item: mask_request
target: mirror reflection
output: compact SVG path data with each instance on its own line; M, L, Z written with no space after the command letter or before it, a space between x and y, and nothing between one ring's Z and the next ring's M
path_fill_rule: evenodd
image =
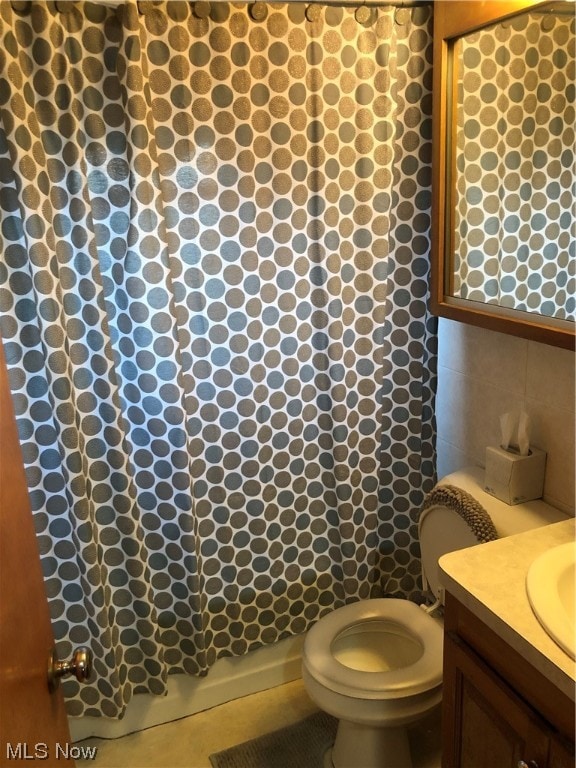
M543 11L531 10L457 39L453 48L452 64L455 80L453 120L455 125L452 192L455 196L452 221L448 226L448 252L454 255L448 275L452 296L572 321L576 318L575 130L575 20L573 3L557 3Z

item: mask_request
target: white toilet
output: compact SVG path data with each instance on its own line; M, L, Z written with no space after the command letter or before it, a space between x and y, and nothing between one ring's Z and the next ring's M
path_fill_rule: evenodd
M412 764L407 727L429 714L441 702L443 629L441 619L406 599L384 598L356 602L337 609L320 619L308 633L303 647L302 676L307 692L319 708L340 719L335 744L325 757L325 768L410 768ZM449 475L436 487L435 500L420 516L419 529L424 584L439 606L444 600L438 576L438 560L443 554L477 544L481 541L508 535L566 519L563 513L540 500L514 506L507 505L483 491L483 469L470 468ZM446 489L446 485L457 488L454 493Z

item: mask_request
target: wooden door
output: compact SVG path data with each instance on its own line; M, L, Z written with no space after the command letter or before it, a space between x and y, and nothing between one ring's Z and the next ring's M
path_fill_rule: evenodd
M53 637L22 459L9 389L3 348L0 341L0 766L30 765L30 761L40 760L42 765L51 766L73 765L70 736L61 688L50 694L47 681L48 659L53 646Z
M546 723L513 692L472 650L449 632L444 639L443 728L444 737L442 761L443 768L516 768L521 764L547 766L550 734Z

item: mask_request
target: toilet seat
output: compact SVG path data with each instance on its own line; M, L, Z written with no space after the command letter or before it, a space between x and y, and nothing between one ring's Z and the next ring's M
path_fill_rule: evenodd
M443 631L439 624L413 602L392 597L360 601L344 606L323 617L309 630L305 642L303 658L304 664L317 681L331 690L349 697L365 699L394 699L419 694L441 686L442 680L442 665ZM350 668L339 662L332 653L331 646L335 639L348 628L373 621L388 621L395 631L417 640L422 648L422 655L412 664L386 672L368 672Z

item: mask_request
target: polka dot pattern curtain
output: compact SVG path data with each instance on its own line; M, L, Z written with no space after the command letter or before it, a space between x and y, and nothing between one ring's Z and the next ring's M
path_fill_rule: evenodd
M396 17L393 8L374 8L360 16L353 9L321 6L308 16L305 4L267 5L256 20L247 4L206 4L133 2L114 8L88 3L0 3L0 288L1 326L56 638L62 658L79 642L92 646L96 674L90 686L65 681L69 714L120 717L134 692L164 693L170 673L205 674L218 657L241 654L305 630L335 606L384 592L411 597L419 591L416 510L434 480L434 324L427 315L430 185L431 12L424 6Z

